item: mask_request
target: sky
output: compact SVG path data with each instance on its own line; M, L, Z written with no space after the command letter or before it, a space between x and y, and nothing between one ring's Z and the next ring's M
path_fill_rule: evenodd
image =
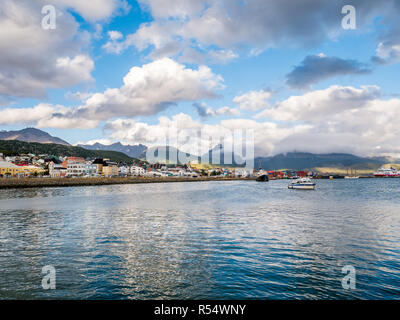
M269 156L284 152L298 151L319 153L344 152L365 156L400 155L400 92L398 81L400 70L400 2L395 0L378 1L372 0L297 0L140 0L136 1L118 0L0 0L0 130L13 130L34 126L73 144L98 142L109 144L113 143L157 145L168 135L181 150L198 154L199 147L210 147L210 136L235 136L232 132L252 132L256 155ZM239 139L247 139L244 133Z

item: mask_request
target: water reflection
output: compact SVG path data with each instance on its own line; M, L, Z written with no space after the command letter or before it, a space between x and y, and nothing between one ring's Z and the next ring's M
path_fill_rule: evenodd
M214 182L132 185L14 190L5 190L0 197L0 264L2 275L0 279L0 298L34 298L185 299L234 299L251 298L298 299L333 298L398 298L400 285L399 241L400 213L400 201L394 195L400 188L399 180L372 179L368 181L360 179L356 181L319 181L316 192L299 192L286 189L286 181L274 181L264 184L248 182ZM41 267L51 264L57 269L57 290L45 292L41 287ZM357 289L347 291L341 287L342 267L347 264L354 265L357 271Z

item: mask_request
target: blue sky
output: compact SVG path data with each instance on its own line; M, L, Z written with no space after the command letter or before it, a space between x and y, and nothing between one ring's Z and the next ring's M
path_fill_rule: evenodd
M175 127L179 130L204 130L210 132L251 128L255 131L256 152L265 155L296 150L315 152L351 152L362 155L397 155L400 151L396 124L400 119L400 104L397 80L399 72L400 48L397 19L400 9L397 1L352 1L357 24L354 30L343 30L341 9L347 2L339 0L323 4L319 1L273 1L145 0L135 1L113 0L97 0L86 3L65 0L21 1L0 0L0 43L0 128L4 130L20 129L29 126L37 127L74 144L99 141L106 143L120 141L131 144L157 144L167 127ZM47 4L53 5L56 13L56 29L43 29L41 8ZM3 45L12 41L12 46Z

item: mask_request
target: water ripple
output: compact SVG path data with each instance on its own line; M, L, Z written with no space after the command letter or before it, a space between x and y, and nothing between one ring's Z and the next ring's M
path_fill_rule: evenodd
M400 198L395 196L400 190L400 180L394 179L318 181L316 192L298 192L286 189L286 181L274 181L264 184L243 181L132 185L16 190L5 190L0 195L0 298L13 299L51 298L78 299L389 299L400 297ZM41 270L44 265L53 265L57 271L57 290L44 291L41 287ZM353 265L356 269L357 282L355 291L342 289L342 267L346 265Z

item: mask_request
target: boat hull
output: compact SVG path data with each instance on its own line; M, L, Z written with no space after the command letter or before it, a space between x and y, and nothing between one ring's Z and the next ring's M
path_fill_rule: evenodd
M289 185L288 188L290 189L307 190L315 190L315 184L311 184L309 185Z
M380 178L400 178L400 175L398 174L387 174L389 175L381 174L374 174L375 177Z
M257 183L258 182L268 182L269 180L269 179L268 175L262 175L256 178Z

